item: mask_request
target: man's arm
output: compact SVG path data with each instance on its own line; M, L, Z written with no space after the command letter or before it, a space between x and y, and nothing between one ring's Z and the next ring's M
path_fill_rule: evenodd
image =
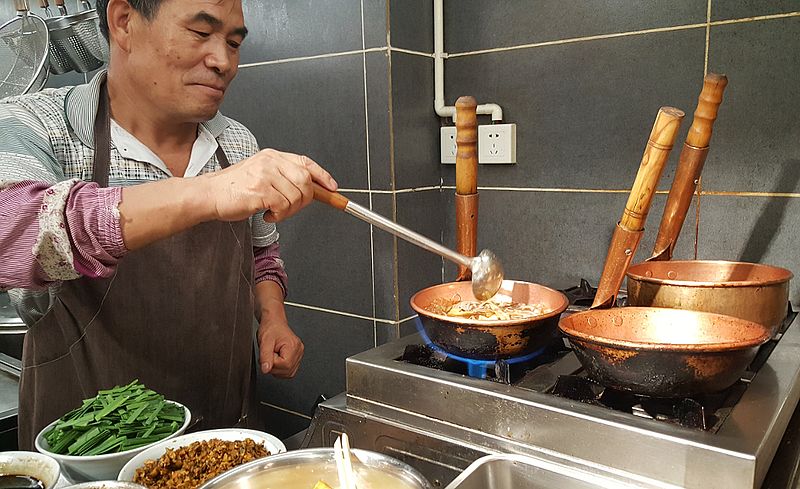
M67 179L54 155L45 129L36 117L24 109L10 104L0 104L0 289L15 288L43 288L57 281L73 279L81 275L96 277L109 276L125 250L118 227L117 205L120 197L120 189L99 189L96 184Z

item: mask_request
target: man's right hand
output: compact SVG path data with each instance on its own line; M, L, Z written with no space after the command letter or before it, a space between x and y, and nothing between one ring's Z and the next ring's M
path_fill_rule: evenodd
M155 241L180 232L200 223L213 220L232 221L243 220L265 209L265 219L271 222L280 221L294 214L313 200L313 181L332 191L337 190L337 184L331 175L308 157L267 149L226 169L193 178L174 178L124 188L119 208L121 229L125 246L129 250L135 250Z
M266 149L224 170L204 175L209 204L213 203L213 216L214 220L231 221L242 220L262 210L266 210L265 219L271 222L281 221L293 215L312 201L314 195L312 182L316 182L334 192L337 188L337 184L330 174L308 157L279 151L272 149Z

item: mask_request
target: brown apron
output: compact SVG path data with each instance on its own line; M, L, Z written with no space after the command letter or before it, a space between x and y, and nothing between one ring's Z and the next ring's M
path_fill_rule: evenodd
M130 253L121 260L114 275L107 279L80 278L62 284L52 307L26 334L23 352L23 372L20 385L19 444L21 449L32 450L35 437L41 429L101 390L138 379L148 387L188 406L194 419L200 419L197 429L255 425L255 410L250 409L254 396L254 335L253 258L250 227L247 221L233 223L208 222ZM106 187L110 162L110 138L107 91L103 86L95 124L94 181ZM220 145L216 154L217 162L225 169L229 163Z

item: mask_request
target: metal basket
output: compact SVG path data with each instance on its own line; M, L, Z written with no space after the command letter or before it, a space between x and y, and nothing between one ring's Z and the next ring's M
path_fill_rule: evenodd
M46 82L49 73L47 69L48 63L48 29L43 19L29 13L27 1L19 0L16 4L18 13L16 17L0 27L0 98L39 91Z
M98 15L94 9L54 19L50 26L50 49L56 53L54 57L58 62L58 69L63 69L69 65L72 69L80 73L90 72L101 67L105 61L104 51L100 37L98 25Z

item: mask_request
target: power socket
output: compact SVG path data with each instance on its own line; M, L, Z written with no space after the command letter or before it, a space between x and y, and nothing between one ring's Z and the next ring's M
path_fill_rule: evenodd
M481 164L516 164L516 124L493 124L491 125L480 125L478 128L478 162Z
M441 164L456 164L456 159L457 148L456 139L456 134L457 128L454 126L442 126L440 132Z

